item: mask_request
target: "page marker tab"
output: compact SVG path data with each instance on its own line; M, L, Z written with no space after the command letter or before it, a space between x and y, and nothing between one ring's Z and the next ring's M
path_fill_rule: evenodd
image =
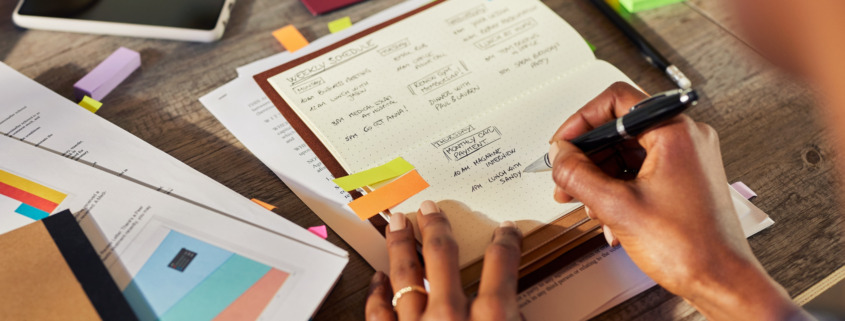
M253 198L250 200L268 210L272 211L276 209L277 207L262 201L254 198Z
M364 221L375 215L397 205L420 192L430 186L415 169L380 188L357 199L348 204L351 209Z
M281 44L288 52L294 52L308 45L309 43L299 31L297 28L292 25L288 25L284 27L273 31L273 35Z
M120 47L85 76L74 84L74 93L77 101L82 100L85 96L89 96L95 100L100 101L137 69L141 66L141 58L138 52L122 47Z
M351 18L347 16L330 22L328 24L328 28L331 33L336 33L352 26Z
M659 7L685 1L683 0L619 0L619 2L629 13L634 13L647 10L652 9Z
M307 230L323 239L327 239L328 234L327 233L327 229L325 225L319 225L321 226L316 226L308 228Z
M399 157L383 165L350 175L334 179L333 182L346 191L350 191L394 178L404 174L414 169L414 166L407 162L401 157Z
M84 98L80 101L78 105L93 113L95 113L99 110L102 105L102 103L88 96L84 96Z
M757 194L741 181L739 181L729 185L733 188L745 198L749 200L753 199L753 198L757 197Z

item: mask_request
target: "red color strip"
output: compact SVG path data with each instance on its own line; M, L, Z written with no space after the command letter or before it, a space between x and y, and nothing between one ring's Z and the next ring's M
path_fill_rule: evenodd
M33 194L1 182L0 183L0 195L4 195L8 197L29 205L46 212L51 213L55 210L58 204L37 196Z

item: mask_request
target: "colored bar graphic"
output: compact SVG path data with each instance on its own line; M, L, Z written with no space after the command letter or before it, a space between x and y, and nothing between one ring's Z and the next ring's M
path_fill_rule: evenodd
M31 206L23 202L15 211L17 213L28 217L34 220L40 220L48 217L50 213Z
M226 308L270 271L271 267L235 254L205 280L197 286L165 314L161 319L163 321L172 320L176 321L181 320L212 320Z
M29 180L23 178L2 170L0 170L0 182L20 190L24 191L53 203L58 204L62 202L67 195L65 194ZM47 212L53 212L51 210Z
M0 182L0 194L29 205L40 210L47 212L53 212L59 204L37 196L24 190L12 186L1 181Z
M251 320L257 320L262 312L268 305L282 286L289 275L289 273L276 269L271 269L269 272L217 316L213 321L228 321Z
M124 291L124 295L141 320L157 320L232 257L232 253L175 231L170 231L151 256L134 277L132 282ZM184 249L197 254L182 271L171 267L171 263Z

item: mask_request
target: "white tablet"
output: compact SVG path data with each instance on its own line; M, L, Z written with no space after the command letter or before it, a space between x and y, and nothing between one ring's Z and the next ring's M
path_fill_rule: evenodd
M142 37L189 41L210 42L221 39L235 0L59 0L21 0L13 13L13 20L16 25L26 28L73 32Z

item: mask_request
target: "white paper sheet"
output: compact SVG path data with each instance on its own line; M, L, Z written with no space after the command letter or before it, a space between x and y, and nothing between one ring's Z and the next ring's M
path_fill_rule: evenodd
M0 133L21 140L71 159L103 169L148 185L164 193L185 199L212 210L230 214L243 220L267 227L282 234L339 256L348 255L343 250L267 210L113 124L89 112L0 62L0 98L3 102L0 106ZM7 225L4 230L15 227Z
M264 312L268 320L290 319L307 320L318 307L339 277L348 260L347 257L319 250L289 237L195 205L158 192L153 189L8 137L0 136L0 148L3 152L0 169L68 193L59 210L68 209L75 213L80 225L122 291L126 288L156 248L143 245L157 229L173 230L289 273L288 278Z
M389 267L384 239L369 222L360 220L346 205L352 198L331 182L332 176L273 105L251 77L256 74L318 50L356 33L410 11L429 2L428 0L410 0L402 3L367 18L340 32L326 36L293 53L283 52L238 68L238 78L200 98L200 102L240 141L267 166L313 211L334 231L359 253L375 270L388 271Z

